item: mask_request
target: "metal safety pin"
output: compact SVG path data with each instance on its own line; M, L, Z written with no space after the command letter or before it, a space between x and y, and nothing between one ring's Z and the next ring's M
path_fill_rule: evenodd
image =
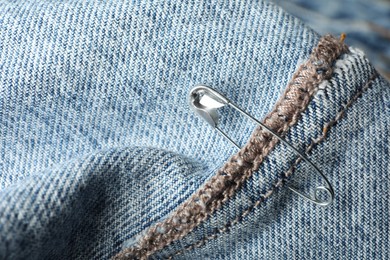
M272 130L262 123L241 109L221 94L206 85L197 85L191 90L189 99L191 108L201 117L234 145L239 149L241 149L239 145L232 140L227 134L218 127L219 116L217 109L228 105L235 109L248 118L255 122L290 148L314 169L317 174L322 177L326 184L326 186L316 186L313 198L299 192L299 191L291 187L287 187L291 190L302 197L318 205L327 206L333 202L334 198L334 191L331 185L323 173L319 170L317 166L310 161L305 155L300 152L293 146ZM317 196L321 191L325 191L328 195L326 200L322 200Z

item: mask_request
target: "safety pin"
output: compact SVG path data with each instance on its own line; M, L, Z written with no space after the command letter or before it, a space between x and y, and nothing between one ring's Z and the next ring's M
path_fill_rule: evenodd
M318 175L322 177L327 186L316 186L313 198L301 193L297 190L291 187L287 187L291 190L302 197L320 206L328 206L334 201L334 191L330 183L325 176L314 163L311 162L305 155L300 152L292 145L272 130L262 123L241 109L221 94L206 85L197 85L191 90L189 99L191 108L201 117L234 145L239 149L241 149L239 145L232 140L227 134L218 127L219 116L217 109L228 105L235 109L248 118L252 120L293 150L293 151L312 167ZM328 195L326 200L322 200L317 196L321 191L325 191Z

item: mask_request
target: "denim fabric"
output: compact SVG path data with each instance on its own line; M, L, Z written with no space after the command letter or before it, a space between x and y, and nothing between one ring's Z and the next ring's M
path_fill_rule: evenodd
M390 166L389 162L390 94L389 84L380 77L374 79L369 88L359 95L374 72L368 62L360 51L352 49L351 54L345 55L335 64L336 68L333 78L323 84L297 125L291 129L286 139L305 151L312 141L317 139L326 132L328 136L309 153L309 158L318 165L332 183L337 195L332 206L324 208L309 203L285 188L276 191L271 197L243 217L243 212L250 208L270 190L277 179L289 169L296 156L281 144L270 154L259 170L223 208L185 238L164 250L155 259L163 258L180 253L175 259L256 259L389 259L389 178ZM312 169L305 163L301 163L287 185L293 185L306 192L324 182L313 174ZM338 121L328 132L324 127L327 122ZM343 117L339 119L340 113L345 110ZM358 96L354 103L349 102Z
M277 3L288 12L296 16L301 19L311 27L321 34L326 34L331 33L337 35L344 33L348 35L346 43L363 49L374 66L389 80L390 74L390 2L386 0L329 0L325 1L317 0L292 0L288 1L272 0L272 2Z
M236 149L190 110L187 98L191 88L200 82L212 86L259 120L270 111L294 72L318 42L319 36L301 22L270 3L257 1L49 1L0 1L0 259L107 259L134 242L142 231L167 216L214 174ZM389 258L389 178L389 151L390 89L388 83L378 77L329 132L329 136L309 154L310 159L320 167L334 185L336 196L335 204L326 209L313 205L284 188L279 190L266 202L226 230L215 235L216 229L223 227L261 196L295 159L294 152L279 144L262 165L259 171L223 207L186 237L154 255L157 260L179 252L177 259L287 258L372 257ZM324 132L323 125L334 118L350 99L363 88L373 71L368 62L357 49L334 64L338 68L330 81L323 84L297 125L291 129L286 138L303 152L311 140ZM244 144L255 126L236 112L227 109L223 115L221 128L240 144ZM320 183L305 164L300 164L290 183L305 191ZM205 237L211 237L194 249L184 250Z

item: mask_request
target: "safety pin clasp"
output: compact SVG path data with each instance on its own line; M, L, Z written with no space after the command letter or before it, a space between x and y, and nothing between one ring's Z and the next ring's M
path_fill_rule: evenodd
M191 92L190 96L191 108L201 117L214 128L218 126L219 119L219 115L217 109L222 107L228 104L229 102L227 99L217 92L211 89L201 85L194 88Z
M287 187L291 190L302 197L318 205L327 206L334 202L334 191L330 183L325 176L314 163L311 162L305 155L300 152L292 145L276 133L261 122L247 113L243 110L234 104L221 94L206 85L197 85L190 91L189 99L190 107L202 118L239 149L242 148L236 143L223 131L218 127L219 119L219 115L217 110L228 105L235 109L248 118L255 122L290 148L300 157L311 166L316 173L323 179L327 186L317 186L314 192L314 196L311 197L300 192L296 189L291 187ZM323 191L327 193L327 200L322 200L318 195Z

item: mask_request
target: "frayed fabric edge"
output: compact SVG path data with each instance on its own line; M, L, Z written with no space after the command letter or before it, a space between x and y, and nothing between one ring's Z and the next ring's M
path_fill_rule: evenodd
M173 212L169 217L146 230L133 247L122 250L112 259L146 259L169 244L184 237L219 208L225 202L232 197L239 187L258 170L265 157L269 154L278 142L271 134L259 127L254 130L246 145L236 154L231 157L215 175L211 178L196 192ZM344 43L344 35L339 39L329 34L321 38L316 48L312 52L308 60L300 66L288 84L283 94L279 99L272 110L262 122L279 135L285 135L290 127L296 124L301 114L306 108L321 83L332 76L334 64L341 55L350 51Z

